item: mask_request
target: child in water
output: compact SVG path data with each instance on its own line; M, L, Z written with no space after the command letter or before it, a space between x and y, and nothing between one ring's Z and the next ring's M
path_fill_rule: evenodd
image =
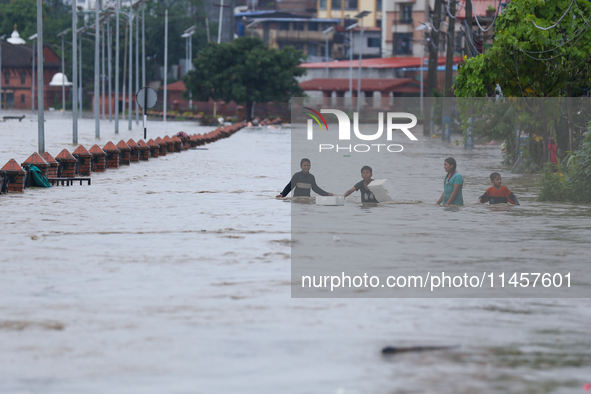
M490 175L491 182L493 186L487 189L483 195L478 199L478 203L483 203L488 202L491 204L506 203L510 203L516 205L520 205L515 195L506 187L502 186L501 177L502 176L498 173L495 172Z
M372 168L368 166L363 166L361 170L362 181L357 183L350 189L345 192L344 197L346 197L358 190L362 191L361 192L361 197L362 203L378 203L373 193L369 190L368 186L372 180Z
M333 196L333 194L325 191L316 184L315 178L309 171L311 167L311 163L309 159L303 158L300 163L301 171L294 174L290 182L287 184L282 192L275 197L278 198L286 197L290 193L293 188L294 192L294 197L301 197L303 196L310 197L310 189L322 196Z

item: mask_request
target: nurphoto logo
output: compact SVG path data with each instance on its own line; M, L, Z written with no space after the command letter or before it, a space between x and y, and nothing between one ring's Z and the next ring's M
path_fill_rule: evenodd
M362 134L359 128L359 112L353 112L353 123L348 114L343 111L335 109L321 109L320 112L308 107L302 107L311 112L303 112L313 118L307 120L307 140L313 140L314 134L313 128L315 120L321 131L329 131L328 125L325 118L322 114L332 114L336 116L338 121L338 141L351 141L351 123L353 126L353 133L358 140L365 141L376 141L383 137L384 131L384 112L378 112L377 132L373 134ZM412 141L417 141L417 139L410 130L417 125L417 117L411 113L399 112L386 112L386 141L392 141L392 135L395 130L400 130ZM340 144L319 144L319 152L323 152L330 151L335 152L344 151L361 153L365 153L374 150L378 152L383 151L394 153L403 152L403 146L398 144L373 143L375 144L338 145ZM404 119L408 119L411 123L398 123Z

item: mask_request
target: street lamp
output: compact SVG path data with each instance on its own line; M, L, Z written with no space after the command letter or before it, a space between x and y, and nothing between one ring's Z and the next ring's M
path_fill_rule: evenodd
M360 37L360 43L361 43L359 51L359 61L358 78L357 107L357 111L359 114L360 108L361 84L361 74L362 62L363 40L363 18L370 14L371 11L364 10L353 17L360 20L360 30L361 28Z
M35 39L36 41L38 35L34 34L28 38L32 43L32 93L31 98L32 96L32 112L34 113L35 96L34 92L35 88Z
M350 35L350 49L349 47L350 54L349 59L350 57L349 74L349 93L352 99L352 77L353 73L352 72L353 50L353 29L354 29L358 26L358 22L347 27L345 30L349 31Z
M20 38L20 36L16 29L16 24L15 24L13 33L12 34L10 38L6 39L7 42L13 45L22 45L26 43L24 39ZM1 110L2 96L2 92L1 94L2 88L1 89L2 80L1 66L2 64L1 41L5 39L6 35L2 35L1 37L0 35L0 108ZM6 94L5 96L5 100L4 102L6 106Z
M251 31L251 37L254 37L254 27L260 23L260 20L256 20L256 18L254 21L246 26L245 25L245 30L252 28Z
M70 29L67 29L57 34L59 38L60 36L61 38L61 44L62 54L61 58L62 68L61 73L62 71L62 111L65 115L65 84L66 80L65 75L64 52L64 35L68 33Z
M332 26L321 32L326 36L325 54L326 62L326 78L330 77L329 76L329 52L328 45L329 47L328 40L328 34L333 31L334 31L334 26Z
M1 41L5 39L6 35L5 33L4 35L0 36L0 111L2 108L2 90L1 86L2 82L1 63L2 46L2 42Z
M185 47L186 55L185 63L187 74L192 68L192 36L196 30L196 25L194 25L189 28L185 30L181 37L186 39L186 49ZM189 107L192 111L192 94L190 91L189 95L190 95Z

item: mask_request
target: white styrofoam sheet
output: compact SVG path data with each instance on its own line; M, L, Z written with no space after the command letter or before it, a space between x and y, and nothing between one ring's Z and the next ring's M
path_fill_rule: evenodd
M344 196L316 196L316 205L331 206L343 206L344 204Z
M373 180L368 186L369 190L373 193L375 197L378 202L384 202L393 200L388 191L390 187L389 183L387 179L379 179L377 180Z

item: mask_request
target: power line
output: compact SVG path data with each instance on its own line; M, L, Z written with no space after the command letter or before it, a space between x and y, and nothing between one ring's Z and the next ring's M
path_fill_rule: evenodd
M499 3L496 11L495 16L490 26L486 29L485 29L481 26L477 16L474 13L474 18L480 30L484 32L487 32L494 26L499 14L499 12L503 0L499 0ZM470 0L472 5L472 9L474 10L475 9L474 5L473 0Z
M541 30L549 30L557 26L562 20L569 12L575 2L575 0L572 0L571 3L566 11L558 21L553 25L549 27L545 28L538 26L533 20L532 22L536 28L537 28Z

